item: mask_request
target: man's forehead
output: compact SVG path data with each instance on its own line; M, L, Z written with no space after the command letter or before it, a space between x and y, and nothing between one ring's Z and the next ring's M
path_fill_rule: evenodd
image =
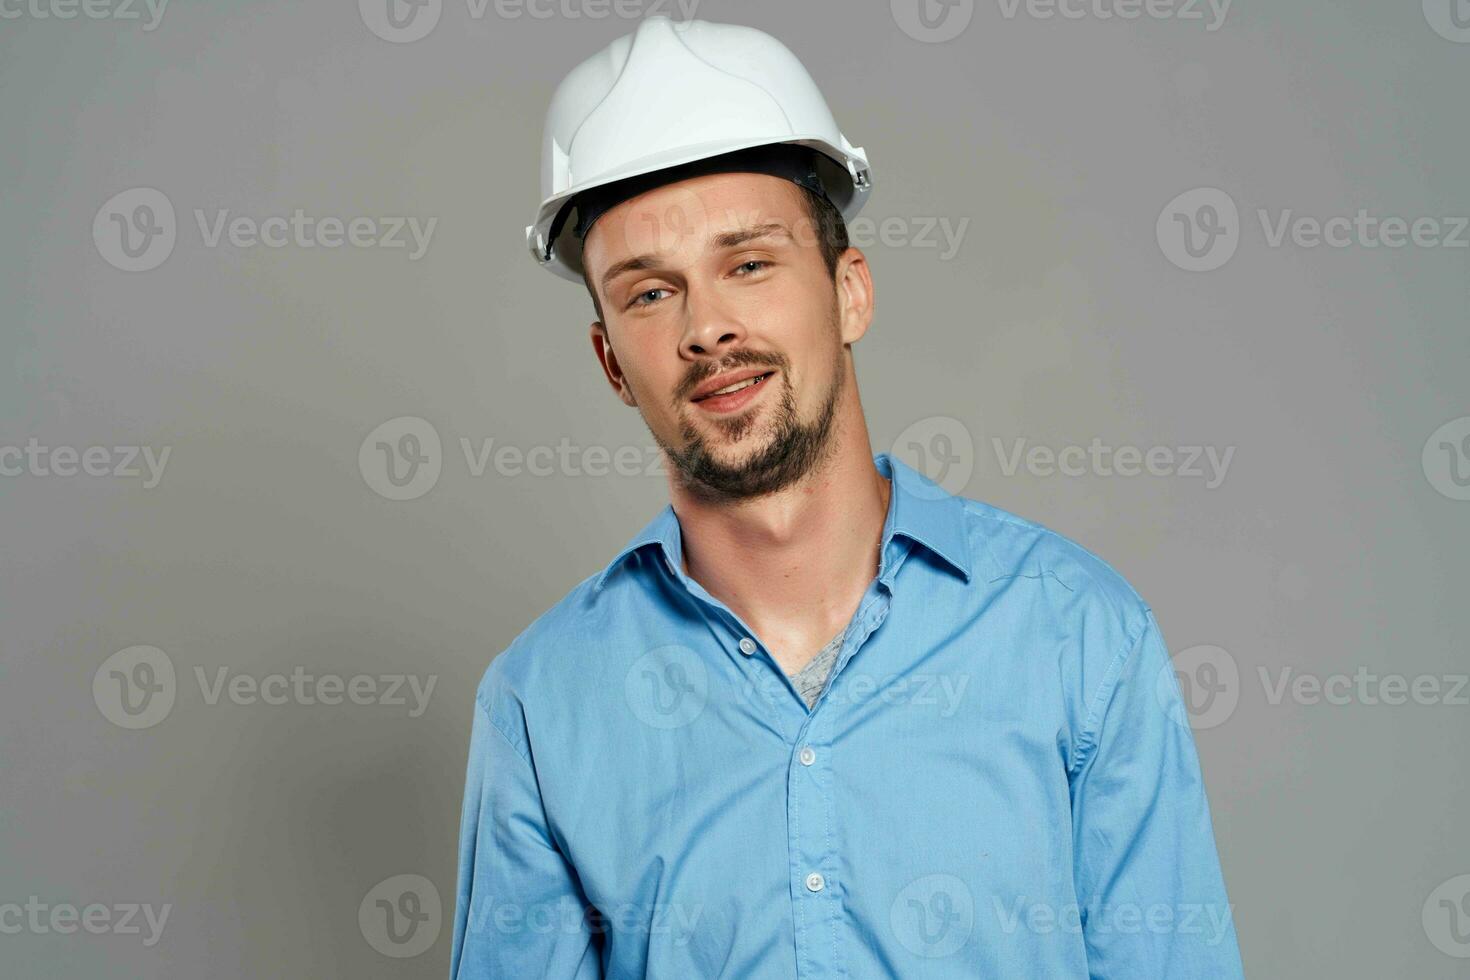
M617 205L599 218L591 228L584 243L584 256L591 258L594 252L602 262L616 262L627 257L664 255L693 246L728 247L755 230L768 237L796 238L805 210L800 199L801 188L786 179L758 173L710 175L657 188ZM735 178L720 186L714 185L724 178Z
M678 212L693 217L708 214L710 220L726 212L750 214L761 211L775 217L784 214L797 202L798 185L785 178L759 172L735 171L701 175L679 180L647 190L609 208L602 218L642 216L649 212Z

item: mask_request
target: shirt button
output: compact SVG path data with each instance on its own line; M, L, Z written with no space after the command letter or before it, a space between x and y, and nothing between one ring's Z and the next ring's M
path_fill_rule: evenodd
M743 654L750 655L756 652L757 646L755 642L749 637L744 637L739 642L739 647Z
M816 754L810 746L805 746L800 750L799 759L804 766L808 766L812 765L816 758Z
M814 872L806 877L805 883L808 890L812 892L819 892L824 888L825 882L824 878L820 873Z

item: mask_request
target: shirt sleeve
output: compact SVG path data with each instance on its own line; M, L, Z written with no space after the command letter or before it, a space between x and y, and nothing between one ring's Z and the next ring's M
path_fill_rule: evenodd
M498 725L483 701L476 697L459 839L458 881L450 969L450 980L509 980L532 977L554 980L601 980L600 947L584 914L588 905L572 868L550 834L529 752Z
M1084 735L1084 752L1070 773L1073 820L1075 884L1091 980L1232 980L1244 977L1236 935L1218 857L1202 774L1179 685L1153 613L1147 610L1143 628L1131 649L1117 655L1095 698Z

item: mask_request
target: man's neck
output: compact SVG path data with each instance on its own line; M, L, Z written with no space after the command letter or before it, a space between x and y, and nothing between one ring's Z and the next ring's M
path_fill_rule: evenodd
M880 543L892 486L874 465L865 423L859 408L841 412L833 427L833 451L798 483L772 494L734 503L712 504L671 484L672 503L680 522L686 573L729 607L769 645L784 668L796 670L847 624L878 568Z

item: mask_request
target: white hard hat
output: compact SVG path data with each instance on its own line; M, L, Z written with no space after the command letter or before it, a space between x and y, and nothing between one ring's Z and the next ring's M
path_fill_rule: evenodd
M538 263L570 281L582 282L581 242L566 219L576 194L618 181L756 146L789 143L819 151L813 155L823 190L847 221L860 212L872 186L865 150L851 145L840 131L818 87L799 60L778 39L751 27L694 20L675 22L660 14L642 20L634 33L619 38L567 74L551 99L543 135L541 178L542 201L533 224L527 227L527 242Z

